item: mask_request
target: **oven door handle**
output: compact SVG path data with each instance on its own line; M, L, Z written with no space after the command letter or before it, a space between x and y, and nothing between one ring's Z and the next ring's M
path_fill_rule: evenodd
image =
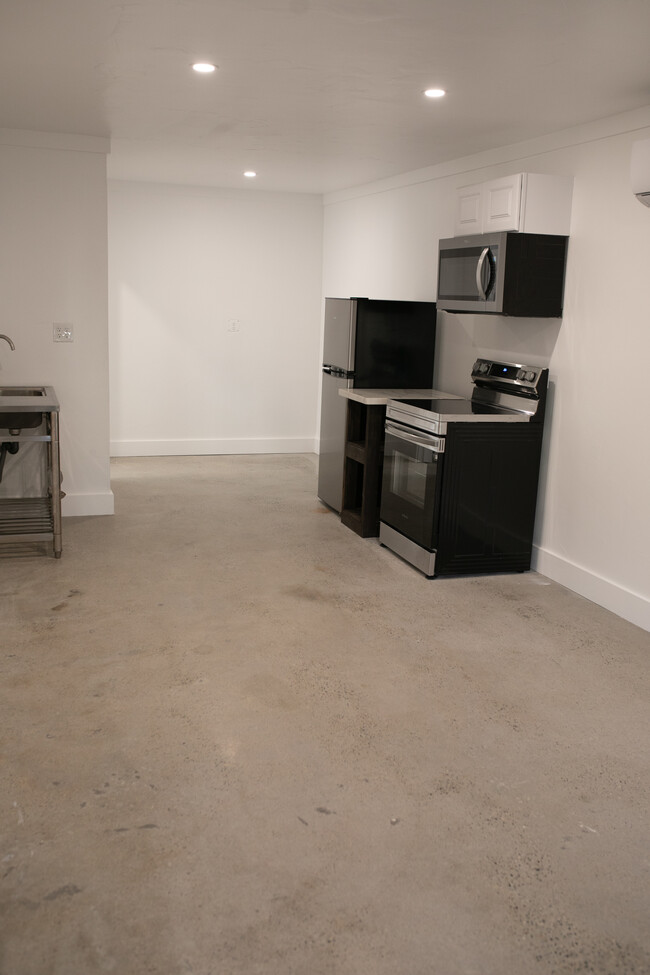
M424 433L417 434L406 431L404 427L395 424L387 420L385 426L385 432L407 441L421 447L428 449L434 453L444 453L445 445L444 438L431 435Z

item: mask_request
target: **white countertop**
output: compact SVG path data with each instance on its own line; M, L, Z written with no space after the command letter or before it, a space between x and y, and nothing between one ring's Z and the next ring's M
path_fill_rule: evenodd
M384 405L391 399L432 399L436 398L449 399L463 399L463 397L433 389L400 389L382 388L374 389L352 388L339 389L339 396L359 402L365 405Z

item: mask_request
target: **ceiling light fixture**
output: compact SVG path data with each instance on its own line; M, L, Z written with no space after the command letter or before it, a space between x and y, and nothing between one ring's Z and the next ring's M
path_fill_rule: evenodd
M447 94L445 90L438 88L432 88L424 91L425 96L429 98L440 98Z
M257 174L256 173L255 171L245 171L243 175L247 178L255 178Z
M192 65L194 71L198 73L208 74L213 72L216 70L216 66L214 64L203 62L197 62Z

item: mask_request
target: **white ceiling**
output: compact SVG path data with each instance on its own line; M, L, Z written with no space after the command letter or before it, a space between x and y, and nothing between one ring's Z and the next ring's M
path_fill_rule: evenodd
M111 137L110 177L252 188L242 172L254 168L259 189L326 193L534 137L650 104L650 0L0 0L0 127ZM197 76L190 68L195 60L210 60L220 67L213 76ZM422 97L424 88L445 87L447 98L435 101Z

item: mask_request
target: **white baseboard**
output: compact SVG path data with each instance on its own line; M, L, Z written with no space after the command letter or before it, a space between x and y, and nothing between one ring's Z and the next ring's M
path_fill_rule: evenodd
M316 442L314 438L268 438L270 439L180 440L112 441L110 447L111 457L206 455L249 454L290 453L313 453L316 449Z
M650 632L650 599L630 591L611 581L596 575L586 569L568 561L543 549L534 548L532 566L536 571L609 610L632 623Z
M62 517L76 516L114 515L114 496L112 491L89 494L79 494L67 493L62 502Z

